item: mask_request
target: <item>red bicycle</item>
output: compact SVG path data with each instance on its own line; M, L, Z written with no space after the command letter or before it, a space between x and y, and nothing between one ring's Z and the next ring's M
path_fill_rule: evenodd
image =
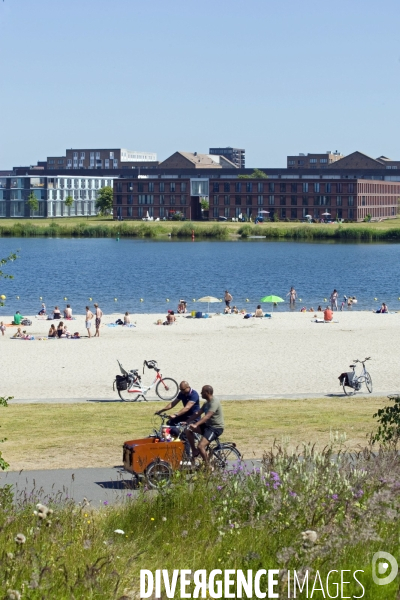
M164 401L170 401L175 399L179 391L178 383L174 379L167 377L163 377L158 366L157 361L153 360L147 361L145 360L143 364L143 375L146 366L150 370L155 370L155 377L153 382L148 386L144 386L139 375L138 369L133 369L128 372L123 367L121 363L117 360L122 375L117 375L112 389L116 389L121 400L126 401L147 401L146 394L155 386L155 390L158 397Z

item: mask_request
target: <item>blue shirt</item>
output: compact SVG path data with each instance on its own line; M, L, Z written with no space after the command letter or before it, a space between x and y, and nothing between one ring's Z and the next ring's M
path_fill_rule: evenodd
M182 392L179 393L177 397L178 400L182 401L184 407L189 402L194 402L194 405L187 411L186 416L192 416L196 412L200 410L200 405L199 396L198 392L191 388L188 395Z

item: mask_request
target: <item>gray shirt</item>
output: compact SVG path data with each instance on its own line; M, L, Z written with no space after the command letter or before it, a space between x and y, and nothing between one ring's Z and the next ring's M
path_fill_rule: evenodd
M206 414L210 411L214 413L206 422L205 425L210 425L211 427L224 429L224 420L222 408L221 403L216 397L212 397L209 402L205 402L202 407L201 410L202 413Z

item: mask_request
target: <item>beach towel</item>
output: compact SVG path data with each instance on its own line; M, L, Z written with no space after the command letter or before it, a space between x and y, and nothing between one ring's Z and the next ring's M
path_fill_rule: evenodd
M133 328L137 326L133 324L124 324L123 327L129 328Z
M36 315L35 318L41 320L48 320L48 319L47 315Z
M326 321L322 319L314 319L310 322L319 323L323 323L327 324L334 323L339 323L339 321Z
M31 341L35 340L35 337L34 336L30 336L26 338L17 338L11 337L10 339L14 340L27 341Z
M117 327L119 326L115 323L111 323L106 325L108 326L106 327Z

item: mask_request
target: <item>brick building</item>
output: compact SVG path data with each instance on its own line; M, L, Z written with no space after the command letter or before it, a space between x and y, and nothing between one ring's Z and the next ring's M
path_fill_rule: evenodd
M242 149L230 147L214 147L209 149L209 155L219 155L223 156L236 165L237 168L245 168L245 149Z
M217 219L224 216L228 219L237 217L241 214L254 218L260 210L268 211L271 219L275 214L279 219L300 220L309 215L316 219L322 218L323 213L330 213L332 219L337 218L360 221L369 213L374 220L393 218L397 216L398 199L400 198L400 182L363 179L305 175L301 176L285 175L271 176L267 179L239 179L234 176L212 174L208 176L198 175L192 177L181 174L173 176L164 175L141 178L120 178L114 182L114 218L141 219L148 214L154 218L167 218L176 212L182 212L186 219L197 220L202 218L200 199L207 199L209 203L209 219Z
M311 153L306 154L302 153L294 156L287 156L287 169L306 169L327 168L331 164L343 158L343 155L336 151L333 153L328 150L325 154Z
M156 153L149 152L133 151L119 148L103 149L72 149L66 149L66 156L48 156L45 164L49 170L70 169L111 169L130 168L140 166L146 167L151 166L156 167L158 164Z

